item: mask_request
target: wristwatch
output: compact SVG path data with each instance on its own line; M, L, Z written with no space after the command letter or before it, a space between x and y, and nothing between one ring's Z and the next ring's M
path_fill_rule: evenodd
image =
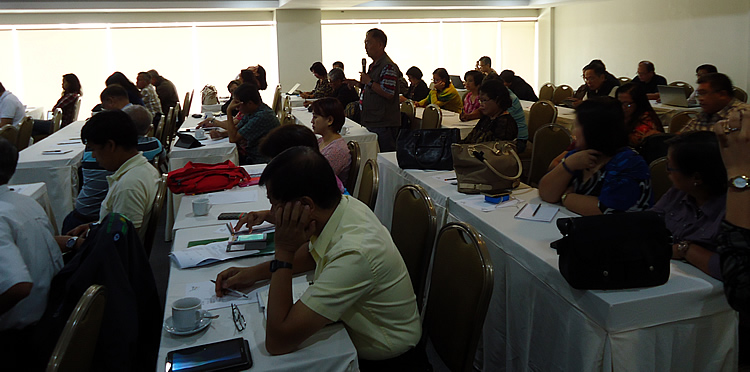
M270 263L270 272L273 273L279 269L292 269L292 263L276 260L272 260Z
M740 190L750 189L750 177L749 177L745 175L738 175L740 176L733 177L729 179L729 185L734 188Z
M563 206L568 195L568 193L564 193L561 197L561 203Z
M75 247L75 245L77 241L79 238L78 236L72 236L74 237L70 237L66 242L65 247L69 250L70 250Z
M690 247L690 242L685 240L678 242L677 251L681 254L683 258L687 255L686 254Z
M372 88L372 86L374 82L372 80L370 81L366 84L367 87Z

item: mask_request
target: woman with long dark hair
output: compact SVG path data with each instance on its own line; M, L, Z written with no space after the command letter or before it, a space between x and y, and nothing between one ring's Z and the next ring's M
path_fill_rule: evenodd
M117 84L123 87L128 93L129 103L144 106L140 93L136 85L132 82L121 72L117 71L108 77L105 82L107 86L114 84Z
M632 83L627 83L617 89L616 95L622 106L625 126L628 133L629 145L634 148L639 145L643 139L651 135L664 132L662 124L658 116L650 104L642 84Z
M76 75L71 73L69 73L62 76L62 85L63 91L60 98L51 110L53 111L59 107L62 111L62 117L61 128L71 123L75 120L76 108L76 104L82 95L81 83Z

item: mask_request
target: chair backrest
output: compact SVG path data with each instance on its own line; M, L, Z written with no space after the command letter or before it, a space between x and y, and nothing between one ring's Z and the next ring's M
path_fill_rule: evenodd
M527 183L533 187L537 187L539 180L545 175L552 160L569 147L572 142L572 137L570 132L563 127L557 124L548 124L538 129L534 136L529 173Z
M541 127L546 124L555 123L558 112L557 108L551 101L545 100L539 100L530 107L527 121L528 133L529 138L533 141L535 132Z
M552 101L557 105L562 104L564 100L568 98L573 97L574 93L573 89L567 85L559 85L554 90L553 97Z
M651 184L654 202L656 202L673 186L667 170L667 166L668 162L666 156L652 161L649 166L651 178Z
M290 100L290 96L285 96L282 100L281 98L281 103L278 105L277 110L275 110L277 118L281 121L283 119L284 115L286 112L286 108L291 106Z
M674 81L668 84L670 86L682 87L685 91L686 98L687 97L691 97L689 96L693 93L694 89L689 83L681 81Z
M106 292L103 286L95 284L89 287L81 297L66 323L48 362L46 372L78 371L88 371L94 369L91 365L96 347L106 302Z
M479 234L470 225L460 222L446 224L439 232L435 249L429 286L429 294L426 301L423 334L428 337L438 355L450 371L473 371L472 364L492 293L494 276L493 265L486 247Z
M355 190L358 176L361 165L361 152L360 147L357 141L350 140L347 145L350 153L351 159L350 167L346 186L345 187L352 196Z
M150 162L151 165L154 166L157 171L161 174L167 173L169 172L168 163L169 159L166 151L162 151L162 152L153 158Z
M628 77L619 77L618 79L620 83L620 85L623 85L632 82L632 79Z
M280 121L280 125L292 125L296 123L296 119L295 118L291 113L287 112L285 113L284 113L282 118Z
M669 133L679 133L692 119L696 117L694 113L686 111L682 111L674 115L671 119L669 123L668 130Z
M743 102L747 103L748 98L748 94L742 89L738 87L735 86L733 87L734 97Z
M547 100L552 101L555 88L556 87L552 84L548 82L541 87L539 91L539 99L542 100Z
M167 117L169 116L166 116L162 115L159 121L156 126L156 128L154 132L154 137L164 144L164 136L163 138ZM172 111L171 107L170 109L170 113Z
M185 117L186 117L190 114L189 113L193 98L194 90L189 91L191 92L186 92L186 93L179 119L180 119L180 122L184 121Z
M163 207L167 188L166 187L166 181L167 175L163 173L158 183L157 192L155 197L144 237L144 248L146 252L146 256L149 257L151 252L156 235L156 231Z
M434 104L430 104L424 109L422 116L422 120L421 129L437 129L441 127L442 119L442 113L440 107Z
M409 100L402 102L400 105L400 110L401 112L406 114L409 118L413 120L415 116L415 108L413 102L410 100Z
M281 88L280 84L278 85L277 85L274 91L274 94L271 107L274 112L278 112L279 111L279 107L281 103Z
M0 130L0 137L4 138L10 142L13 146L17 147L18 133L18 128L11 124L5 124Z
M26 116L21 120L18 130L18 137L16 143L16 147L18 151L20 151L28 147L31 137L33 129L34 121L30 116Z
M54 110L52 121L52 133L53 133L59 130L62 120L62 111L59 107Z
M411 279L414 292L417 299L418 309L421 314L429 262L432 254L437 226L437 213L431 198L422 186L414 185L405 185L399 189L395 196L391 230L391 236L405 263Z
M368 159L365 163L362 173L362 177L356 198L369 206L371 210L373 210L376 202L379 183L379 171L377 162L373 159Z
M73 119L73 121L77 121L78 119L81 103L81 98L79 97L76 102L75 107L75 111Z

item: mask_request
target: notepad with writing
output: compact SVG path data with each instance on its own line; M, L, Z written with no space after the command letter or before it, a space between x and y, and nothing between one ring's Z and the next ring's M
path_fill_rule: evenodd
M528 203L513 217L526 220L539 221L550 222L554 217L559 210L559 207L541 204L536 204Z

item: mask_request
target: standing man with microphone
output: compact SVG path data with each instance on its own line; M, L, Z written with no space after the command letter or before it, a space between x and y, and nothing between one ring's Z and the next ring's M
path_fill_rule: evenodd
M365 48L368 55L373 61L367 70L366 58L362 58L362 69L359 82L361 90L361 120L360 124L378 135L378 141L381 152L391 152L396 150L396 140L400 126L399 91L399 78L403 75L398 67L385 52L387 37L381 29L373 28L366 33Z

